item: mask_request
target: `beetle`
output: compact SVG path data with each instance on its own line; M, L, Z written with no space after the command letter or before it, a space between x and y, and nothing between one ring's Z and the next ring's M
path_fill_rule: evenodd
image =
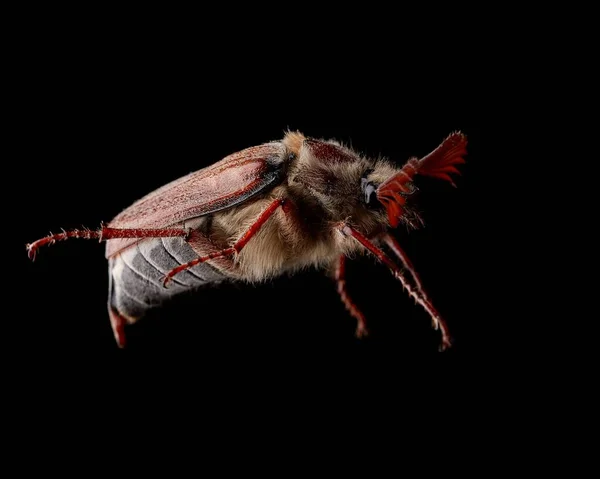
M125 347L125 326L137 322L151 308L158 307L164 300L190 288L227 281L259 282L309 267L333 270L341 301L356 321L356 336L361 337L368 333L366 319L347 293L345 275L345 264L347 256L366 250L388 267L407 292L430 316L433 327L441 332L440 351L452 345L447 325L433 305L407 255L389 231L402 223L415 227L420 217L411 207L410 197L416 190L414 179L417 174L447 180L455 187L451 174L459 174L458 165L465 162L467 139L461 132L452 132L434 151L419 159L412 157L401 168L384 159L371 159L334 140L317 139L289 130L281 140L268 142L236 152L213 164L174 181L141 198L97 230L76 229L49 235L25 246L32 261L40 247L71 238L97 239L106 242L105 254L109 265L108 313L118 347ZM386 247L397 260L392 259L381 247Z

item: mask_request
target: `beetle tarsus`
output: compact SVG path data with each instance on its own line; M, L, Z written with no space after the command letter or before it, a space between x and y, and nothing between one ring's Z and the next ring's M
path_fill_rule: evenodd
M62 229L62 232L58 234L51 233L47 236L27 245L26 246L29 258L34 260L37 249L42 246L54 244L57 241L62 241L70 238L91 239L97 239L101 242L106 240L115 239L135 239L165 237L187 237L192 233L179 229L162 228L152 229L122 229L102 226L94 231L85 227L81 230L77 229L69 230Z
M439 347L439 351L442 352L451 347L452 345L450 338L446 334L445 330L443 330L441 343Z
M368 335L368 331L366 325L365 315L358 309L347 292L345 277L345 256L341 255L337 263L335 271L335 277L337 284L337 291L346 309L357 322L357 326L355 332L355 336L360 339Z
M166 289L168 283L175 275L192 267L196 265L215 258L235 253L234 248L229 248L224 250L212 253L203 257L197 258L187 263L181 265L173 269L166 274L163 280L163 285Z
M163 286L165 288L167 288L168 284L174 276L180 272L185 270L188 269L196 264L197 264L194 259L192 262L181 265L175 268L170 271L162 278ZM195 264L190 264L190 263L194 263Z
M35 259L36 253L36 248L34 248L33 244L27 244L26 247L28 258L32 261L36 260Z
M412 276L417 292L427 299L428 295L422 286L422 282L412 263L396 239L390 233L385 233L382 238L385 243L401 262L403 266ZM416 305L416 296L414 299Z
M50 233L49 235L34 242L26 245L28 256L31 260L34 260L38 249L42 246L55 244L58 241L62 241L71 238L79 238L88 239L100 237L100 233L87 230L82 231L77 229L67 230L62 229L62 232L57 234Z
M369 334L368 330L364 321L362 322L358 322L358 324L355 331L355 335L358 339L362 339L367 336L369 335Z

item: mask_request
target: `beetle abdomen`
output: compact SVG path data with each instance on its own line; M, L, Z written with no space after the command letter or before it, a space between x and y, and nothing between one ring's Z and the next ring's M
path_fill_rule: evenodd
M228 279L228 275L209 263L199 264L179 274L171 281L167 287L163 286L164 277L169 271L198 257L197 253L181 238L154 238L143 240L109 259L109 274L111 278L111 286L109 303L113 307L131 323L143 316L147 310L156 306L166 299L176 294L210 283L217 283Z

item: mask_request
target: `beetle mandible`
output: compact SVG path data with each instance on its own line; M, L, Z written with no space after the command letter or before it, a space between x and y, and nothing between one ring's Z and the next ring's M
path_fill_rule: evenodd
M149 309L188 288L224 281L261 281L310 266L333 270L339 294L347 310L357 321L356 334L359 338L368 333L365 318L349 296L345 284L345 257L365 248L387 266L409 294L429 315L433 325L441 334L440 351L451 345L448 328L426 293L419 277L400 245L388 231L402 223L413 225L419 218L410 207L410 196L415 190L414 175L430 176L454 183L449 174L458 174L457 165L465 162L467 139L461 132L453 132L433 151L420 159L411 158L400 168L383 159L369 159L336 141L311 138L297 132L287 132L282 140L269 142L234 153L214 164L176 180L143 197L97 230L71 230L45 237L27 245L28 256L33 260L39 247L70 238L98 239L105 242L109 270L108 312L117 345L125 346L125 326L136 322ZM397 263L380 247L385 247L396 257Z

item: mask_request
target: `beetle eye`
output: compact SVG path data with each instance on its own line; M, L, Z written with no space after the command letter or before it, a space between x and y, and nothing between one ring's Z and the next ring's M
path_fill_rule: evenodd
M361 178L361 188L364 196L363 197L365 204L370 208L377 208L380 204L376 197L376 190L377 190L376 186L365 178Z

